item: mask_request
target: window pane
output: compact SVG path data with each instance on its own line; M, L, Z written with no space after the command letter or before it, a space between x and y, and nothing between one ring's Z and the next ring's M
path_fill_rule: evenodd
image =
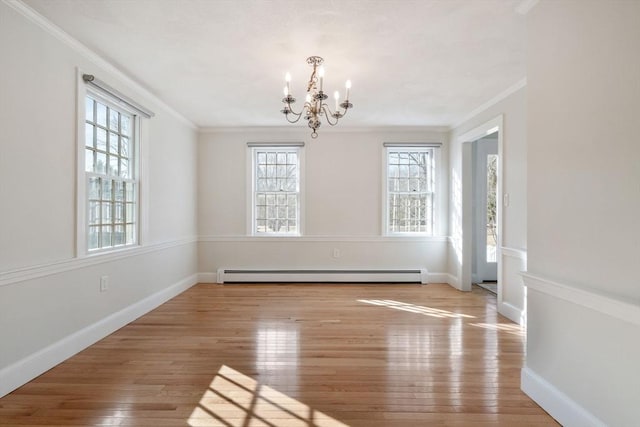
M112 200L112 180L110 179L102 179L102 193L101 195L103 200L109 201Z
M120 165L120 171L119 175L123 178L131 178L129 167L129 160L127 159L121 158Z
M89 225L96 225L100 224L100 202L94 201L90 201L89 203L88 216L88 221Z
M97 127L96 138L96 148L99 150L106 151L107 137L107 133L104 129L98 128Z
M109 168L108 173L109 175L118 176L118 157L110 154L109 159Z
M126 203L125 213L127 222L135 222L136 219L135 214L135 205L132 203Z
M120 146L120 156L125 158L129 158L131 150L130 149L130 139L125 137L121 137Z
M119 128L119 113L116 111L110 108L109 113L109 128L116 131L117 132Z
M96 152L96 157L95 172L103 174L106 173L106 164L107 160L106 155L105 153Z
M100 198L100 193L101 185L100 178L96 177L91 177L90 179L89 177L88 188L88 199L91 200L99 200Z
M123 223L125 222L124 211L124 204L122 203L115 203L114 206L114 222L117 223Z
M110 202L102 202L102 224L106 224L114 222L113 221L112 214L113 204Z
M116 246L125 244L126 240L125 233L125 227L120 225L121 226L115 226L114 228L113 241L113 245Z
M497 258L497 221L496 223L497 213L496 197L497 187L497 165L498 155L487 155L487 181L486 185L487 191L487 206L486 229L486 262L496 262Z
M99 248L99 233L100 227L91 226L89 227L88 236L88 249L91 250Z
M294 179L288 179L287 181L286 179L284 190L288 192L293 192L297 191L297 181Z
M124 193L124 186L125 184L121 181L114 181L113 186L113 188L114 200L119 201L124 201L125 194Z
M136 242L135 235L135 225L133 224L127 224L125 228L126 230L126 244L133 244Z
M131 117L128 116L124 114L122 114L120 118L121 120L121 133L126 136L130 137L131 135Z
M117 134L110 131L109 136L109 152L113 154L119 154L119 144L118 142L119 138Z
M112 233L112 226L102 226L101 229L101 247L107 247L112 246L112 239L111 241Z
M86 148L85 153L85 171L90 172L94 172L95 170L95 166L94 151Z
M125 193L126 201L130 202L134 202L136 194L135 193L135 184L129 182L125 182L127 183L124 183L125 187Z
M107 107L101 103L97 102L97 114L96 121L99 125L106 126L107 122Z
M90 124L85 124L85 146L90 147L94 147L94 142L95 144L94 137L94 128L96 127Z

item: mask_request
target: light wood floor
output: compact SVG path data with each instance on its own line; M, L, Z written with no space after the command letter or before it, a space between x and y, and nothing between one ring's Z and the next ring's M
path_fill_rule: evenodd
M196 286L106 338L0 400L0 425L239 426L439 426L452 425L489 426L558 425L519 389L520 371L523 364L524 335L518 326L496 314L495 297L478 287L471 293L461 293L446 285L200 285Z

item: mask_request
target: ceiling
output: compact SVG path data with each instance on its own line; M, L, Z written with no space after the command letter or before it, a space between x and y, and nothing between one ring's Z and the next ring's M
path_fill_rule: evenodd
M319 2L285 0L23 0L31 7L135 80L199 127L280 126L286 123L280 111L285 72L292 73L291 94L302 101L311 69L306 63L307 56L318 55L325 59L325 92L344 91L344 80L352 79L351 100L354 106L339 126L455 126L472 111L525 78L525 16L518 12L524 0L327 0Z

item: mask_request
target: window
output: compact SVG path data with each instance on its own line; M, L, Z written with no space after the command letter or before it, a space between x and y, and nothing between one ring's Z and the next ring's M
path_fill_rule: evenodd
M253 146L252 151L252 171L253 175L252 184L252 235L300 235L300 206L301 202L300 185L300 146Z
M84 186L85 196L86 222L85 226L86 238L86 248L89 252L138 244L138 217L139 213L138 194L138 150L137 131L138 123L137 116L111 102L104 96L88 91L85 98L84 131Z
M385 226L387 234L408 233L433 235L434 223L434 203L435 173L434 148L418 147L387 147L386 154L386 189Z

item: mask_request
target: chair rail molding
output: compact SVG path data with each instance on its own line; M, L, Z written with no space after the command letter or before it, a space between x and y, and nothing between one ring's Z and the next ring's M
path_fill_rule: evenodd
M624 301L618 296L607 294L596 290L558 282L548 278L526 272L522 274L525 285L528 289L538 291L599 312L635 325L640 327L640 301Z

